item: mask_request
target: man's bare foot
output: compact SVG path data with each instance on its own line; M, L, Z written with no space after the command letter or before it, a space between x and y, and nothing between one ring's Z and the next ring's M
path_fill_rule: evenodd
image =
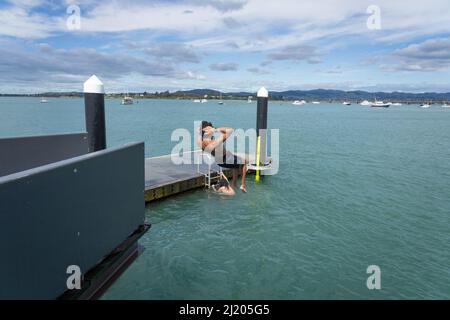
M240 190L244 193L247 193L246 188L245 186L240 186Z

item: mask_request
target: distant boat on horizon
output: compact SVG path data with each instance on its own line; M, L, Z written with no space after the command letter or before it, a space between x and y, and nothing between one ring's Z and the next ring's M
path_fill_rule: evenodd
M316 104L316 105L321 103L318 101L313 101L312 104Z
M249 96L247 100L247 103L252 103L253 102L252 99L254 97L250 96Z
M125 96L122 100L121 104L124 105L132 105L134 103L133 98L129 96Z
M296 105L302 105L306 104L306 101L304 100L300 100L302 101L298 100L296 100L291 104Z
M440 107L445 108L450 108L450 105L446 104L444 104Z
M391 103L390 102L386 103L385 103L382 101L376 101L370 105L372 106L370 107L379 107L386 108L390 107Z
M365 100L359 104L362 106L370 106L371 104L368 100Z
M41 98L40 103L48 103L48 100L46 99L42 99Z
M348 106L352 105L351 104L350 102L345 102L345 101L341 104Z
M393 103L392 106L402 106L402 104L400 103Z
M430 104L426 103L419 106L421 108L426 108L424 109L429 108L432 106Z

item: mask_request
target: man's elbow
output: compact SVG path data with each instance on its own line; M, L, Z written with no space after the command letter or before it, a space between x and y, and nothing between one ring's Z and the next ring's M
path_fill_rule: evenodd
M234 131L234 129L232 128L226 128L225 132L228 136L232 134Z

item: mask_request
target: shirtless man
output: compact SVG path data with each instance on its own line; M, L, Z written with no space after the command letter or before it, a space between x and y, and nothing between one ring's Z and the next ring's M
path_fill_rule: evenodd
M236 188L237 186L237 179L240 172L242 174L240 190L245 193L246 192L246 174L247 168L245 159L237 156L229 151L225 150L224 143L229 137L233 133L233 129L229 128L214 128L210 121L202 121L202 125L200 129L200 135L198 143L201 148L215 157L216 162L220 167L232 169L232 186ZM221 134L216 138L213 134L217 132Z

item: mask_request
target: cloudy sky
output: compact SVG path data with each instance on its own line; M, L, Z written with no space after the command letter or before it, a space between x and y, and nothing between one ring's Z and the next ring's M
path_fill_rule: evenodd
M108 1L79 0L67 1L41 0L0 0L0 93L81 90L82 84L92 73L103 79L107 92L128 91L152 91L200 88L210 88L228 91L254 91L263 85L272 90L325 88L350 90L423 92L427 91L450 92L450 4L448 0L409 1L377 0L167 0ZM76 8L80 9L80 20Z

